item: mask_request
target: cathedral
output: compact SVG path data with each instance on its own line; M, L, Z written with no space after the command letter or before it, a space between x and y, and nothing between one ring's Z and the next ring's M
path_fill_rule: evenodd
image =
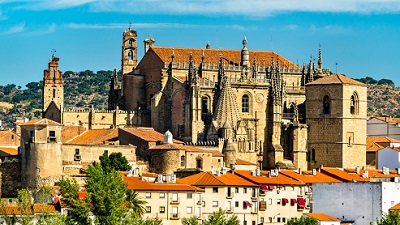
M54 57L50 60L48 70L44 71L43 116L66 125L80 125L89 129L138 126L152 127L157 131L163 133L170 131L174 138L181 140L187 145L206 146L217 146L224 155L224 167L234 167L237 158L256 164L261 170L276 167L309 169L321 166L346 167L365 166L366 124L366 85L339 74L333 74L322 66L322 53L320 47L316 66L312 61L301 66L294 63L274 52L249 50L246 36L242 41L240 50L213 49L208 43L204 48L161 47L155 46L155 40L149 37L144 40L144 57L138 61L138 47L137 32L129 27L123 34L121 67L122 77L118 77L116 69L111 78L108 104L109 110L98 111L93 108L87 111L63 110L63 82L61 73L58 69L58 58Z

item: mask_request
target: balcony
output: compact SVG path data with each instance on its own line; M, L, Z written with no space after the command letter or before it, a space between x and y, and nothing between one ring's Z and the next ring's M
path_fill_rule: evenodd
M199 198L197 198L197 200L196 204L198 205L202 205L203 203L203 197Z
M179 204L180 202L180 197L175 198L171 197L173 198L170 198L170 204Z
M234 207L226 207L226 213L229 214L234 213Z
M170 219L173 220L179 220L180 218L180 213L170 213Z
M225 197L228 199L232 199L234 197L234 193L232 192Z

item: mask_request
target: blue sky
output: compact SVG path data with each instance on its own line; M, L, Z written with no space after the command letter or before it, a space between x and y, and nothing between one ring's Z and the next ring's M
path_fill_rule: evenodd
M29 82L41 80L54 48L60 59L60 69L64 72L68 70L81 71L88 69L95 71L120 68L122 32L130 26L138 32L139 58L143 55L143 40L149 35L155 39L158 46L194 47L204 47L209 41L212 48L231 49L242 49L241 41L246 35L249 50L272 50L300 65L317 56L319 43L323 52L323 66L330 69L354 78L370 76L376 79L389 78L400 87L400 79L398 66L400 59L400 0L336 0L332 1L310 0L255 0L251 1L233 0L84 0L0 0L0 85L12 83L23 86Z

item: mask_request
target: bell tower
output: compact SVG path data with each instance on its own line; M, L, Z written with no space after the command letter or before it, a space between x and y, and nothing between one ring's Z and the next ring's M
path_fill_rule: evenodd
M62 73L58 68L58 64L59 58L53 55L51 59L48 64L48 69L44 70L43 87L43 95L42 100L43 98L42 111L42 117L50 119L60 123L62 122L62 113L64 105L64 83Z
M131 72L132 70L136 68L138 60L137 57L137 33L136 31L131 29L131 26L129 26L129 29L123 33L122 52L122 66L121 64L122 70L122 74L124 75Z

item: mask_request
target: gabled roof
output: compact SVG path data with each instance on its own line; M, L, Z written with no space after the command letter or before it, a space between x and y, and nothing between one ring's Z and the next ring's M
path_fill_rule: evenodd
M218 175L213 174L210 172L202 172L191 176L179 179L177 182L181 183L190 184L201 187L204 186L257 186L257 185L244 179L237 175L228 172L224 174Z
M400 203L395 204L397 205L392 206L389 210L400 210Z
M340 84L347 84L364 86L366 87L367 85L361 82L354 80L343 75L338 74L334 74L332 75L326 76L318 79L306 84L307 85L317 85Z
M259 185L265 184L266 185L304 185L304 184L300 182L283 175L278 174L278 176L275 176L269 177L269 171L261 171L261 175L259 176L252 175L252 171L246 170L235 170L235 174L244 178L245 179L250 181Z
M63 124L61 124L52 120L45 118L41 119L37 119L31 120L25 123L21 124L21 126L36 125L48 125L59 126L63 126Z
M90 145L94 145L105 144L105 142L116 141L118 140L118 130L116 129L95 129L93 130L88 130L83 133L80 135L67 142L67 144L73 144Z
M340 180L344 182L368 182L371 180L368 178L364 178L363 179L361 171L360 174L347 172L342 169L338 168L327 168L325 167L321 169L321 172L335 178Z
M82 126L64 126L61 131L62 139L63 143L65 143L69 141L75 137L81 134L87 130Z
M171 59L172 51L174 54L174 62L188 63L190 54L192 53L193 61L197 64L201 63L203 54L204 52L204 62L213 64L218 65L219 60L221 54L223 59L223 63L226 65L231 64L240 65L241 59L241 50L234 50L212 49L196 48L164 47L153 46L149 49L154 52L163 62L167 63L171 63ZM284 68L291 68L298 69L299 67L292 62L286 59L278 54L274 52L268 51L253 51L249 50L249 60L252 66L254 60L252 59L256 58L256 61L259 66L269 66L273 57L275 62L279 59L280 66Z
M360 169L360 172L357 174L356 171L356 169L350 168L344 168L344 171L348 173L356 174L359 176L361 177L364 172L367 171L368 171L368 182L370 178L387 178L400 177L400 175L399 173L398 175L396 170L389 170L389 172L388 174L384 174L382 170L374 169L364 169L366 170Z
M152 142L157 142L162 141L164 140L164 136L163 134L156 131L152 128L149 128L140 127L136 128L119 128L119 129L131 134L145 141ZM173 142L176 143L184 143L180 141L173 139Z
M374 116L370 116L368 120L375 118L376 119L381 121L386 122L390 124L399 124L400 122L400 118L384 117Z
M279 173L298 181L309 184L316 183L336 182L341 182L340 180L327 175L317 171L316 174L317 175L312 175L312 171L304 171L300 174L299 175L298 171L288 170L281 170Z
M309 217L312 217L319 221L336 221L340 222L340 220L336 218L323 213L302 213L305 215Z
M19 135L13 130L1 130L0 133L0 146L20 146L20 135Z
M127 188L130 189L137 191L204 191L201 189L193 186L189 184L173 183L154 183L142 180L138 177L129 177L125 175L123 175L123 181L127 184Z

